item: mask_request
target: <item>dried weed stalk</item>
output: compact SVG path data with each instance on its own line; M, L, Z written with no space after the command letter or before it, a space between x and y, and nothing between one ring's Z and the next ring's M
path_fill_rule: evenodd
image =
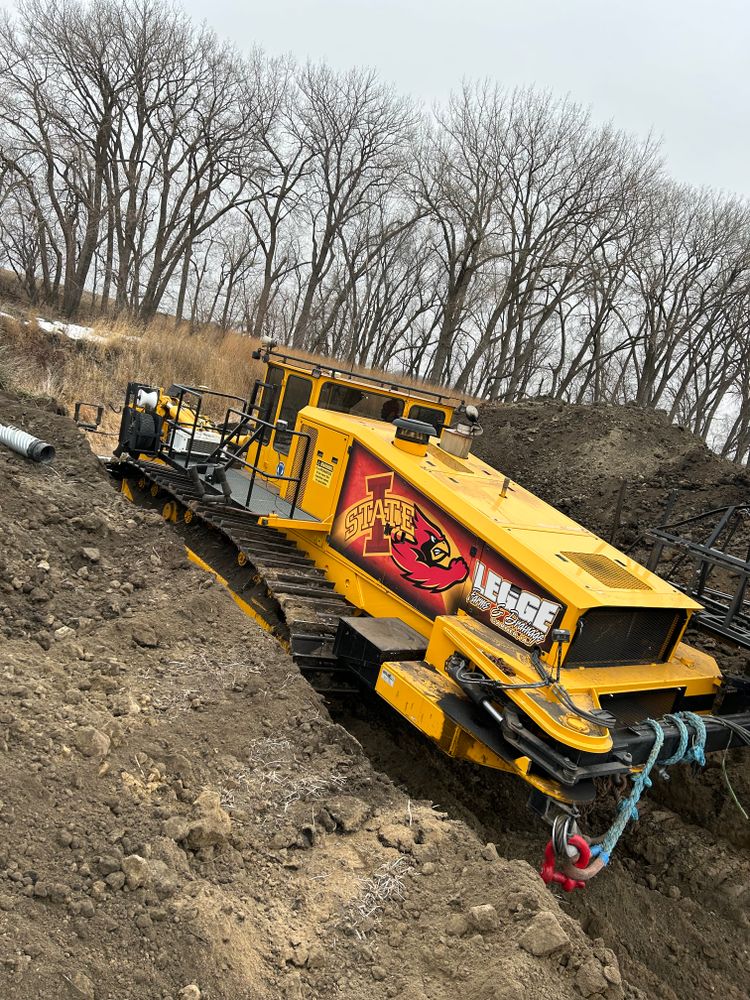
M380 866L370 877L361 880L360 892L347 906L338 925L350 927L358 938L362 939L379 924L384 909L389 902L405 899L405 879L413 864L412 860L402 856Z
M222 798L227 804L227 808L240 808L247 807L260 796L267 796L285 814L294 802L302 800L316 800L332 792L342 792L347 784L346 776L335 771L327 772L316 772L311 769L309 761L301 759L296 755L294 743L287 739L268 736L254 739L247 746L247 764L225 776Z

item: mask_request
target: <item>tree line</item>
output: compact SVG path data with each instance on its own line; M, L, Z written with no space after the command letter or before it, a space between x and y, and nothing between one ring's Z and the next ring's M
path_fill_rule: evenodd
M679 184L667 175L658 144L597 123L576 103L531 89L506 90L487 82L467 82L443 105L426 111L363 68L344 72L252 51L243 54L163 0L23 0L0 20L0 264L13 270L33 303L54 303L73 319L83 306L146 323L161 311L193 324L214 323L356 363L424 377L490 400L509 401L540 395L584 403L631 403L660 408L739 462L750 456L750 206L740 198Z

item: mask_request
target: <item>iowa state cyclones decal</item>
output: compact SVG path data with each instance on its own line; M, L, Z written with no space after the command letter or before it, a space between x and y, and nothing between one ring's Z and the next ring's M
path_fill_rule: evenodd
M453 556L450 543L439 525L431 521L415 502L411 524L408 528L392 531L390 536L391 558L401 571L402 577L418 589L439 593L448 590L467 579L469 572L468 565L461 555Z
M547 646L550 630L563 618L564 606L535 582L461 525L356 442L351 452L331 536L332 547L429 617L454 613L460 608L524 646Z

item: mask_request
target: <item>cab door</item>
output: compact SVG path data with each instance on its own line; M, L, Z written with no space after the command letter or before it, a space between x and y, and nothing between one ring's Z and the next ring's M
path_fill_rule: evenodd
M259 465L262 472L269 476L283 476L288 474L290 452L294 438L292 432L295 428L299 411L309 404L313 386L312 379L293 373L286 372L277 366L269 366L267 382L273 385L279 385L278 401L273 413L269 413L267 418L270 423L286 422L288 428L266 429L264 434L262 450ZM270 478L267 484L284 494L286 483ZM251 447L248 459L253 460L253 448Z
M301 409L308 405L312 392L312 379L288 372L283 387L277 421L285 421L288 425L286 430L278 429L273 433L273 449L281 456L288 456L293 438L292 432L295 428L297 417Z

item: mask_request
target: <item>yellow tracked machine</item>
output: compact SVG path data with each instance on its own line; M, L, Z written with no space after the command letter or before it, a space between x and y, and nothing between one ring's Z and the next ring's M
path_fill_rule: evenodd
M267 344L261 353L267 373L246 399L178 384L165 389L137 383L128 385L118 445L109 467L128 496L151 498L184 533L189 555L224 582L242 608L283 639L303 673L328 694L370 688L448 755L515 774L532 786L531 805L554 827L541 874L571 890L602 868L652 770L749 742L750 696L747 680L723 678L713 658L681 642L687 624L700 605L473 455L471 446L480 430L476 409L443 395L295 358ZM577 825L581 804L593 801L601 780L616 780L623 790L622 808L604 838L584 838Z

